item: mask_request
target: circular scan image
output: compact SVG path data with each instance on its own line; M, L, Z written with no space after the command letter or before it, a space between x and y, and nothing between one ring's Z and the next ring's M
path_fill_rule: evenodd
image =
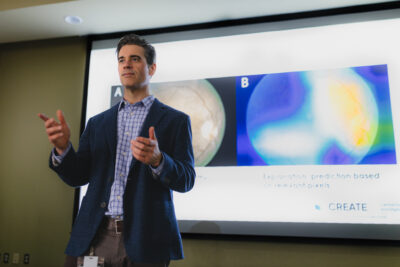
M250 98L247 113L247 131L253 147L266 164L275 165L316 164L357 164L362 160L374 143L378 126L378 111L377 104L368 82L356 72L350 69L338 70L291 73L285 73L265 76L257 85Z
M195 166L206 166L213 158L221 145L225 130L226 119L224 107L221 98L211 83L204 79L202 80L197 80L173 82L157 83L151 84L151 93L162 102L172 107L185 113L190 116L192 129L192 139L195 162Z

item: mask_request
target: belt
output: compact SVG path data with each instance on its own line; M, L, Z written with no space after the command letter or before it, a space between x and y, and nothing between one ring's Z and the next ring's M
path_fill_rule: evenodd
M107 230L109 230L113 231L117 234L121 234L123 231L123 220L122 220L118 218L113 218L109 216L105 216L104 219L104 225Z

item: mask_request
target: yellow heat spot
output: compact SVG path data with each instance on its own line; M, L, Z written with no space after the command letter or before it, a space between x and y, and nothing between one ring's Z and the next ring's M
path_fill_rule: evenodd
M339 114L340 121L342 121L345 126L347 139L351 142L351 144L358 147L369 146L373 140L373 131L368 114L367 104L363 99L362 90L358 84L350 82L346 83L340 82L333 82L329 88L329 94L332 102Z

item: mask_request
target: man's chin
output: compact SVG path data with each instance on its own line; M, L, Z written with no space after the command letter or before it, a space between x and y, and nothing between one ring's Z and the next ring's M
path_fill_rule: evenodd
M140 91L144 89L145 88L137 85L123 85L125 89L131 92L135 92Z

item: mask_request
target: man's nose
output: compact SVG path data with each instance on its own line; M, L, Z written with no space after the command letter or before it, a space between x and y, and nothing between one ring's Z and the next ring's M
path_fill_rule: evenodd
M124 63L123 67L124 69L128 69L132 68L132 66L131 62L127 61L125 62Z

